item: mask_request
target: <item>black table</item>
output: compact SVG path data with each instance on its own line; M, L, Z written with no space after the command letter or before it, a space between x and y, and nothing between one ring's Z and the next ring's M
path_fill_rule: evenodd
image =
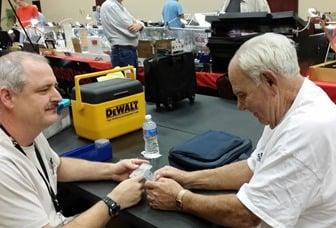
M167 157L169 149L173 146L184 142L198 134L210 129L217 130L221 130L246 138L250 138L255 146L258 139L261 135L263 127L249 113L237 111L235 102L216 97L197 95L196 100L194 105L190 105L187 100L183 101L178 104L177 109L171 112L155 112L155 105L147 104L147 113L152 114L152 118L156 122L158 126L160 150L163 156L158 161L157 166L161 167L169 163ZM125 210L121 215L124 219L137 227L215 227L215 225L194 216L177 212L153 210L148 205L145 198L138 205ZM144 147L142 132L143 131L139 130L111 140L113 151L113 160L116 161L126 158L141 157L140 153ZM61 153L92 142L76 136L72 128L68 128L48 140L56 152ZM100 200L118 184L109 180L103 182L78 182L72 184L77 191L94 201Z

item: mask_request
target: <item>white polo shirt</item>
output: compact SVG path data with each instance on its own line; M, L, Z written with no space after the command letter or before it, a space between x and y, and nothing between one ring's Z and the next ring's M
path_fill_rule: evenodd
M243 185L237 194L241 202L256 215L263 220L261 227L299 227L307 228L336 227L336 111L336 107L323 91L306 78L294 102L282 121L276 128L272 129L266 126L255 150L248 160L248 165L254 174L249 183Z

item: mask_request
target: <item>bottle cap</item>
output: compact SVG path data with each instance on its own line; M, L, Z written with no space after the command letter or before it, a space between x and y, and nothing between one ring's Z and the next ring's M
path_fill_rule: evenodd
M61 99L63 100L59 101L57 108L57 113L61 113L62 110L70 106L70 99Z
M145 117L146 120L150 120L151 119L151 115L149 114L148 113Z

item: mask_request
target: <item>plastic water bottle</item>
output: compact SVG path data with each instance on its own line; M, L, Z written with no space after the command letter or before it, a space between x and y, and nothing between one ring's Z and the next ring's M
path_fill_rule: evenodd
M157 158L161 156L159 149L158 138L157 126L155 122L152 119L151 115L146 115L145 117L145 121L143 125L143 132L145 144L145 150L143 153L144 157L148 159L150 159Z

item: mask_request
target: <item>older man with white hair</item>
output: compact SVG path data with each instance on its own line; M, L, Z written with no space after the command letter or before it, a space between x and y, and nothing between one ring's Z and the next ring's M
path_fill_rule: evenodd
M231 60L229 67L229 78L234 92L238 97L238 109L251 112L265 127L264 131L251 157L246 160L223 166L219 168L201 171L187 172L170 167L164 167L156 173L158 178L157 182L146 182L149 203L153 208L171 210L179 210L202 217L212 222L231 227L251 227L255 226L268 227L336 227L336 145L334 141L336 134L336 107L324 91L308 79L300 76L297 55L292 41L282 35L272 33L268 33L251 39L242 45ZM235 189L239 192L235 194L204 195L194 193L188 189L198 189L221 190Z

